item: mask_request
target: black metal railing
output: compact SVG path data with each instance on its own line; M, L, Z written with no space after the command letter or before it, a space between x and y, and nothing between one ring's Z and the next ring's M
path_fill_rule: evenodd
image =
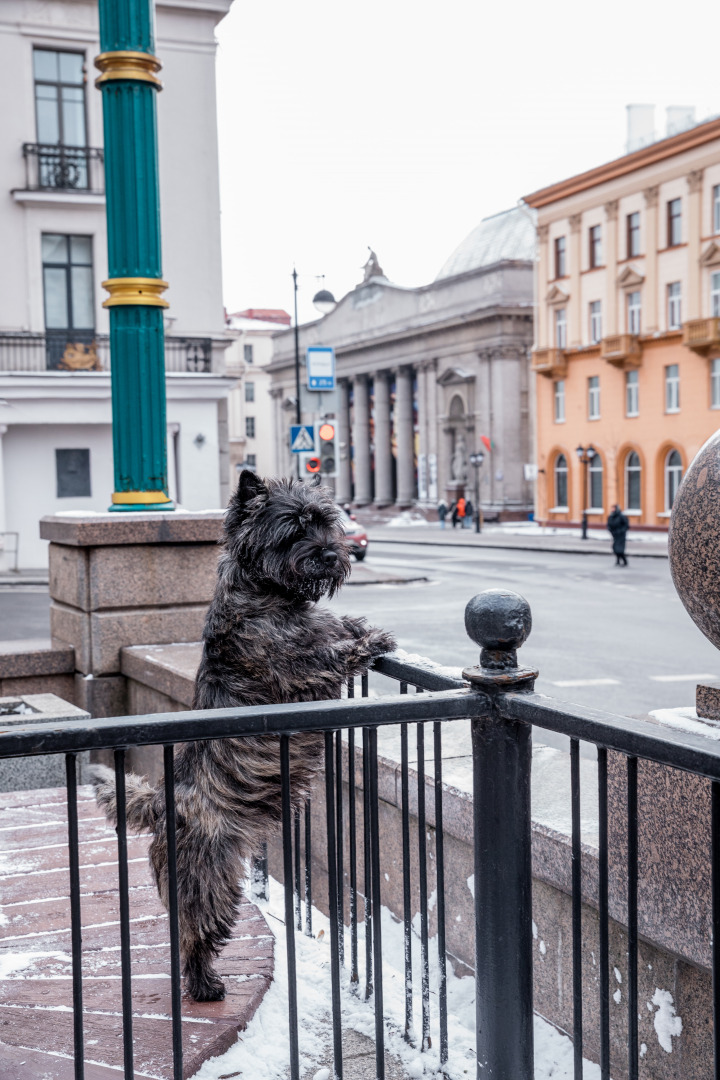
M175 743L256 735L278 736L282 797L282 843L289 1006L289 1077L300 1078L295 932L312 934L312 807L305 803L304 818L292 811L289 748L293 733L312 731L325 736L324 815L328 883L326 901L330 924L330 969L334 1072L343 1077L341 967L346 964L344 884L349 886L350 984L375 1006L376 1076L384 1080L387 1020L412 1039L413 1002L409 734L416 724L418 880L420 915L420 1002L423 1026L415 1045L423 1053L430 1048L430 963L437 963L438 1064L442 1073L448 1060L445 862L443 842L443 729L452 720L470 719L472 735L475 954L477 1076L532 1080L534 1072L530 782L532 726L559 732L570 737L574 1077L581 1080L583 1069L581 938L582 927L579 740L595 744L598 753L600 974L599 981L600 1070L603 1080L610 1077L608 843L608 750L626 757L628 993L627 1076L638 1077L638 759L697 774L711 781L712 950L715 1073L720 1076L720 1018L717 981L720 976L720 745L696 735L549 699L533 691L536 671L518 667L515 651L529 633L530 611L522 597L494 590L473 599L466 610L467 632L482 649L479 666L465 670L461 681L389 655L376 663L374 671L399 683L399 695L370 698L368 676L362 678L360 700L351 681L346 700L189 712L0 729L0 758L52 752L66 754L76 1080L83 1080L82 961L75 760L81 751L113 748L118 796L118 847L125 1078L133 1076L132 1011L124 777L125 747L155 744L164 745L174 1069L174 1080L183 1076L174 802L173 753ZM401 725L401 788L405 1009L402 1018L385 1016L383 989L381 834L379 819L378 731L389 725ZM425 723L432 722L437 956L431 960L428 935L428 888ZM364 986L360 982L358 925L365 926ZM255 868L262 889L263 868ZM358 867L358 841L364 850Z
M54 191L103 194L104 188L103 149L97 148L25 143L22 148L26 166L26 191Z
M111 366L110 341L108 335L97 333L93 330L52 330L41 333L19 332L0 332L0 372L42 372L50 370L69 371L109 371ZM212 373L213 369L212 338L186 337L166 335L165 340L166 371L171 373L192 372Z

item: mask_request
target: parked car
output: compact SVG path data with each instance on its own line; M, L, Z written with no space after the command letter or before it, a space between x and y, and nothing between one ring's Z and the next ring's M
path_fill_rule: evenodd
M355 556L356 561L360 562L363 561L367 552L368 544L367 534L359 523L352 518L346 511L341 510L341 517L347 538L350 542L351 553Z

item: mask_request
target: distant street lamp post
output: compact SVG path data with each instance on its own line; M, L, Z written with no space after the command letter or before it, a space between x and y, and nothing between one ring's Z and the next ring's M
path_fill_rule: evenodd
M296 403L296 424L301 425L301 392L300 369L299 329L298 318L298 275L295 266L292 273L294 292L294 341L295 363ZM322 315L326 315L333 310L336 305L335 297L327 289L320 289L313 298L313 304ZM296 455L298 479L301 475L300 454Z
M576 453L579 461L583 467L583 500L582 523L582 539L587 539L587 500L588 478L588 468L597 453L597 452L591 444L586 448L579 444L576 449Z
M475 532L479 534L482 530L482 513L480 505L479 482L479 471L485 456L481 450L470 455L469 460L475 471Z

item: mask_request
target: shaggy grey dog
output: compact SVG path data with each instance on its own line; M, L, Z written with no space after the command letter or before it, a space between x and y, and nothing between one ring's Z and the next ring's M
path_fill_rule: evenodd
M226 515L216 591L206 619L193 708L206 709L339 698L346 678L365 672L375 658L396 648L392 636L358 618L337 617L315 603L324 595L333 596L350 573L349 553L338 510L328 490L294 481L262 479L244 470ZM175 752L179 927L187 991L196 1001L222 1000L226 989L211 965L231 935L241 891L242 865L281 820L279 738L255 736L183 744ZM167 861L163 782L155 789L134 775L125 778L128 828L153 831L150 858L161 897L167 907ZM289 740L293 806L301 806L322 763L323 735L301 732ZM115 782L111 769L95 767L96 798L112 822L116 821Z

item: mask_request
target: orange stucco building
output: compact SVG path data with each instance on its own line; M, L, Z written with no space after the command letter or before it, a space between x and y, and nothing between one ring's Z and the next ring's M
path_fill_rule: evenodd
M539 246L536 276L536 341L532 356L536 387L537 484L536 517L542 521L577 523L582 518L584 489L589 523L603 522L617 501L636 527L667 528L673 498L683 473L704 441L720 426L720 120L716 119L652 144L609 163L526 196L524 202L537 209ZM580 464L578 447L596 451L588 465Z

